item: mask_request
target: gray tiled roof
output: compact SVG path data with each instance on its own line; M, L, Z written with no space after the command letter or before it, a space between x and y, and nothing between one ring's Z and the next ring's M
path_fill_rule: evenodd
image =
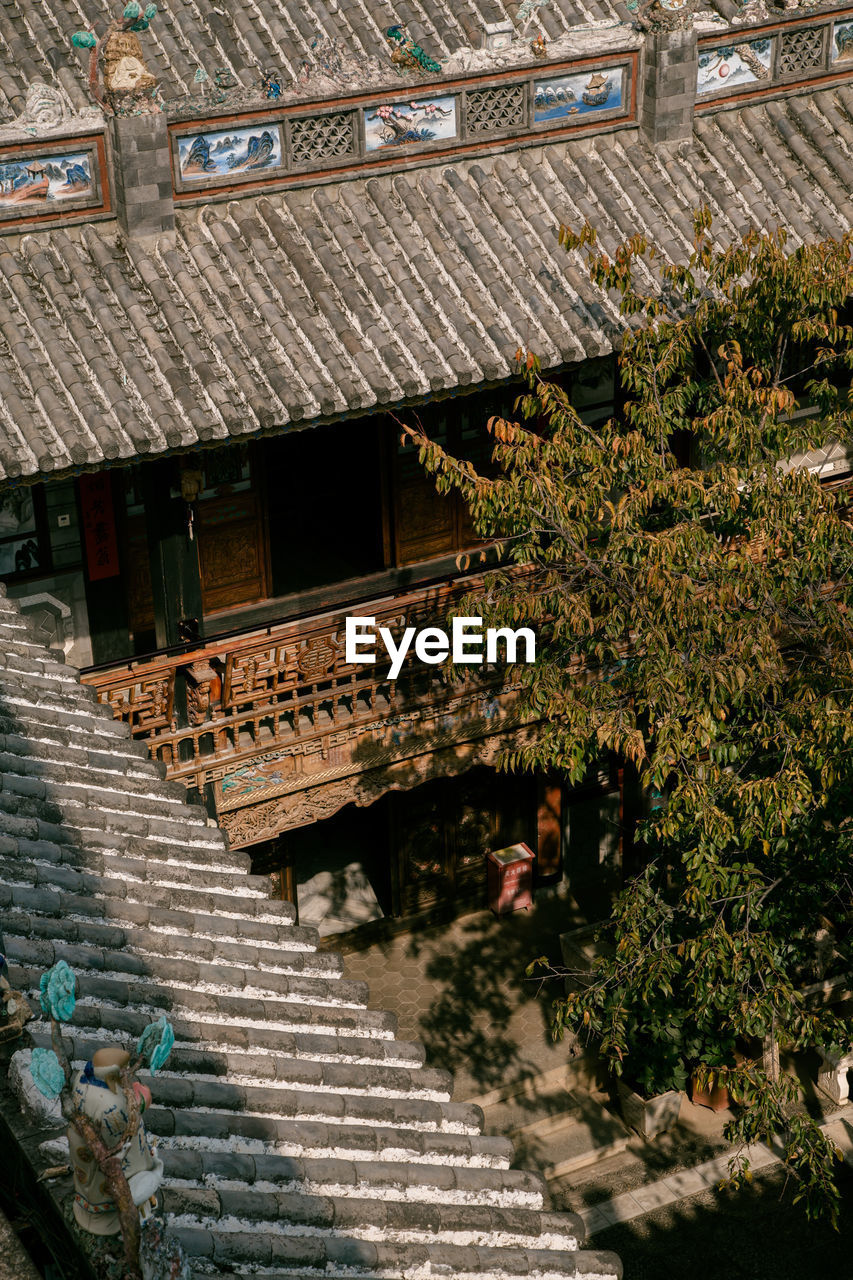
M702 202L713 208L721 234L729 238L757 225L785 224L796 240L836 234L853 225L853 87L843 87L698 117L693 141L672 152L648 149L633 130L478 159L178 211L177 244L154 251L117 243L110 224L26 235L0 242L0 474L29 477L219 441L347 413L358 413L511 375L514 349L528 343L549 367L603 353L619 338L618 308L593 290L581 264L557 245L558 223L594 223L606 250L643 229L671 256L684 256L692 239L691 213Z
M71 1058L80 1066L104 1043L134 1041L153 1016L166 1012L177 1036L168 1065L149 1081L154 1101L145 1118L166 1167L163 1206L188 1251L194 1276L251 1276L261 1266L284 1280L450 1275L501 1278L534 1275L612 1280L622 1275L618 1258L583 1249L580 1219L548 1211L541 1178L510 1167L512 1148L507 1139L485 1136L480 1108L451 1102L451 1074L425 1066L422 1045L397 1040L394 1016L368 1009L367 984L346 980L340 956L319 950L316 930L294 926L292 905L269 898L269 878L249 876L247 855L229 850L220 829L208 826L203 808L187 805L181 784L162 781L160 767L68 668L36 642L14 605L0 593L0 907L11 981L38 1008L38 981L43 970L63 958L77 973L79 1002L63 1033ZM15 1113L0 1081L0 1102L18 1140L41 1170L57 1161L39 1143L54 1136ZM37 1046L49 1046L50 1028L40 1019L26 1027ZM69 1178L50 1183L60 1202L71 1192Z
M196 69L203 68L211 78L218 67L230 70L247 87L256 86L261 68L278 68L288 79L298 77L305 59L314 60L313 41L319 36L338 43L338 50L357 65L375 57L391 65L384 34L390 25L403 24L431 57L440 60L461 49L479 47L484 25L508 20L520 7L511 0L387 0L219 0L167 0L141 41L150 67L159 77L167 99L191 92ZM84 106L87 54L71 48L70 36L89 22L104 23L121 12L123 0L89 0L81 6L49 0L4 0L0 7L0 120L20 110L27 85L35 78L61 82ZM537 20L550 40L560 37L579 25L631 17L617 0L550 0L540 8Z

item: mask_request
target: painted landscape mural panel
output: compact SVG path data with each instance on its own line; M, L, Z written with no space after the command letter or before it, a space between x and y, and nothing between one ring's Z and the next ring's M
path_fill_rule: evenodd
M741 84L746 84L769 79L772 56L772 40L765 38L700 51L699 56L697 80L697 94L703 95Z
M281 130L278 125L261 127L255 126L187 136L178 140L180 175L184 181L197 181L214 177L255 171L280 166L282 162Z
M457 114L455 97L447 96L395 104L386 104L376 108L366 109L364 113L366 151L372 151L395 146L443 140L455 137L457 133Z
M536 82L534 88L534 122L538 123L580 116L587 113L621 108L623 100L623 68L614 68L573 74Z
M837 21L834 26L831 54L831 62L848 62L853 61L853 20Z
M0 215L8 216L21 206L47 206L52 203L93 195L94 189L92 174L92 158L89 152L70 154L36 154L28 156L0 157Z

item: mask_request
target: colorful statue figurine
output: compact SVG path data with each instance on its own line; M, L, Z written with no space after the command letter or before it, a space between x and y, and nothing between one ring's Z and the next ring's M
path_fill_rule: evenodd
M262 91L267 99L276 100L281 96L282 89L280 79L277 73L273 71L263 72L262 85Z
M8 980L8 970L4 953L0 952L0 1042L16 1038L21 1035L25 1022L32 1017L32 1010L23 994L13 989ZM0 935L0 944L2 944L2 935Z
M392 62L400 68L406 68L418 70L425 73L441 72L441 65L427 55L421 46L415 43L401 26L395 25L387 29L386 38L391 51Z
M163 1166L156 1156L141 1119L141 1113L151 1100L151 1092L132 1077L141 1066L147 1066L152 1076L166 1063L174 1043L174 1031L165 1016L143 1029L133 1056L117 1046L97 1051L81 1072L73 1072L62 1041L61 1024L71 1021L76 1003L77 979L67 962L61 959L40 978L39 1001L44 1019L49 1019L51 1048L40 1046L32 1048L30 1067L33 1084L47 1100L59 1099L62 1115L69 1121L68 1136L75 1186L74 1214L79 1225L95 1235L122 1234L127 1275L135 1276L139 1273L140 1217L146 1218L156 1206L156 1193L163 1176Z
M105 111L114 114L135 114L160 111L162 106L157 94L157 79L147 67L138 34L147 30L157 11L155 3L148 4L144 10L138 0L128 0L121 17L112 20L100 37L93 29L75 32L70 39L75 48L89 49L89 86L92 96Z
M121 1072L130 1062L130 1053L118 1048L106 1048L97 1051L81 1072L75 1074L71 1087L71 1098L75 1108L91 1121L97 1133L107 1148L121 1151L121 1165L133 1199L143 1220L156 1208L156 1193L163 1177L163 1164L156 1156L142 1121L141 1112L151 1093L135 1081L129 1090L122 1086ZM74 1179L74 1214L79 1226L95 1235L117 1235L121 1228L118 1208L108 1189L99 1165L72 1122L67 1131Z

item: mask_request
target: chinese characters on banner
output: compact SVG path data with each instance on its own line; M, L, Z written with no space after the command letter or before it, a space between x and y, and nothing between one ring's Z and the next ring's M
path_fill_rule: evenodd
M80 476L79 483L86 557L90 582L117 576L120 570L110 478L107 473Z

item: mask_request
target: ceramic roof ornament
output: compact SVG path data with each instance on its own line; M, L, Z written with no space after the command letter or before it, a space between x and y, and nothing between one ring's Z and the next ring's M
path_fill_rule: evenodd
M89 88L92 95L105 111L114 114L140 114L162 110L157 94L157 79L148 69L137 34L147 30L157 11L156 4L150 3L143 9L138 0L128 0L121 17L112 20L103 35L98 37L94 30L78 31L71 38L72 46L89 49Z
M14 119L0 127L0 138L12 138L22 135L41 136L61 129L65 131L69 126L78 127L82 124L90 128L102 119L100 113L93 109L85 113L78 114L73 111L65 93L59 88L36 78L27 88L24 108Z
M388 28L386 32L386 37L391 53L392 62L400 69L414 69L426 74L441 72L441 64L428 56L420 45L416 44L402 26L395 25Z
M0 1043L14 1039L21 1035L24 1025L33 1015L29 1004L22 993L12 988L6 975L8 971L4 954L0 953Z
M62 959L40 977L39 998L43 1015L50 1020L52 1048L37 1047L31 1051L30 1070L34 1085L47 1100L60 1099L61 1110L68 1123L67 1132L74 1184L73 1215L79 1227L94 1236L122 1235L126 1280L141 1280L140 1225L156 1208L156 1194L163 1177L163 1163L156 1155L142 1120L142 1113L151 1101L150 1091L133 1077L141 1066L147 1066L152 1076L165 1064L174 1042L174 1031L165 1016L144 1029L133 1054L115 1045L97 1050L81 1070L73 1073L63 1045L60 1024L70 1022L76 1006L76 974Z
M693 5L691 0L641 0L636 11L636 19L638 26L647 31L655 31L689 29L693 22Z
M519 35L523 38L529 34L533 26L537 23L540 9L549 4L551 0L524 0L516 14L516 21L519 25Z
M144 1220L156 1206L156 1194L163 1176L163 1165L155 1154L141 1117L147 1091L129 1079L130 1053L113 1047L98 1050L72 1080L71 1095L74 1108L91 1122L112 1159L119 1162L133 1203ZM90 1146L72 1120L68 1132L75 1191L74 1216L79 1226L95 1235L115 1235L120 1232L122 1207Z

